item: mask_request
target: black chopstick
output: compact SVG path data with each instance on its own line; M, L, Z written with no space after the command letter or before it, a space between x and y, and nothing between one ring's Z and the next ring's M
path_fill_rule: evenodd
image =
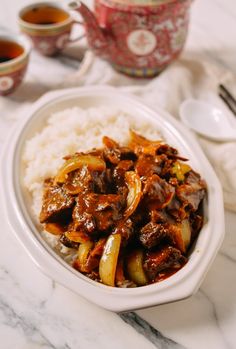
M220 84L219 87L220 92L226 93L225 94L230 101L236 105L236 100L226 87L222 84Z
M228 107L234 115L235 117L236 115L236 106L232 106L228 99L223 94L219 93L219 96Z
M236 100L229 91L223 84L220 84L219 87L219 96L229 108L236 117Z

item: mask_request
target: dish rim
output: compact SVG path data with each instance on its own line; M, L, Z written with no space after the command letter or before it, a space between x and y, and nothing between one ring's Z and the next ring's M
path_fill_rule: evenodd
M107 309L115 311L125 311L174 301L186 298L193 294L199 287L217 252L223 240L224 234L224 215L222 190L218 179L192 133L166 112L158 108L154 110L148 107L136 97L126 93L118 91L114 88L105 86L97 86L68 89L50 92L41 97L29 110L25 118L18 123L5 145L5 150L2 154L3 184L4 194L9 196L11 200L5 201L6 216L13 232L36 265L48 275L60 283L93 302ZM19 201L19 185L17 189L16 175L14 168L17 155L17 146L27 126L34 119L34 115L50 105L55 104L64 98L81 97L95 94L100 95L105 93L112 97L118 96L138 107L151 119L155 124L155 118L164 121L163 129L168 127L179 137L179 141L187 147L194 147L191 152L196 151L198 158L211 180L209 190L209 214L214 211L217 219L206 224L202 231L207 231L208 240L202 243L209 242L209 249L198 265L200 251L194 250L191 258L195 257L195 263L188 262L180 271L162 282L142 287L127 289L113 288L96 282L79 273L72 268L45 243L32 234L32 220L29 224L29 212L23 211ZM210 234L215 226L218 235ZM7 154L7 166L3 166L4 161L6 165L6 152ZM94 301L94 289L96 294L96 298ZM20 227L21 234L17 233ZM10 213L14 211L14 216Z

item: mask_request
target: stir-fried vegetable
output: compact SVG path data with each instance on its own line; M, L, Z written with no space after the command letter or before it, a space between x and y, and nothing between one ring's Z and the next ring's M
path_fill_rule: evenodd
M133 130L130 130L130 140L129 145L135 152L136 153L141 153L139 152L146 154L155 155L158 148L161 145L162 141L151 141L134 132Z
M148 140L148 139L138 134L132 130L130 130L130 140L129 145L132 149L132 146L137 146L137 145L145 147L152 145L158 145L162 142L161 140L155 141Z
M65 231L65 236L71 241L73 242L84 243L88 241L89 241L89 237L84 232L76 231L67 231L66 233Z
M119 234L115 234L109 236L105 245L103 253L100 261L99 268L99 274L101 279L104 284L111 286L115 286L115 278L117 263L121 242L121 235Z
M133 282L139 286L143 286L147 284L148 282L147 276L145 274L143 267L143 260L144 256L143 251L144 250L138 249L132 252L128 257L127 262L127 271L130 278Z
M180 181L184 181L185 177L185 174L191 171L191 167L187 164L177 161L176 161L173 166L171 171L173 175L175 175L178 180Z
M75 155L66 161L59 171L59 172L55 178L55 183L64 183L67 177L68 173L69 173L85 166L90 170L97 171L104 171L106 167L106 165L104 161L100 158L96 156L90 155Z
M119 258L117 265L115 278L116 284L121 283L125 281L124 268L124 260L123 258Z
M129 172L126 172L125 177L126 184L129 190L127 198L127 207L125 213L125 218L128 218L136 209L140 201L142 193L142 186L141 181L139 175L135 172L131 171L127 171Z
M44 227L46 231L54 235L58 235L60 236L64 231L63 227L59 224L55 223L46 223Z
M181 222L181 232L184 248L184 252L186 252L190 244L191 238L191 229L190 224L188 219L186 219Z
M80 245L78 251L77 259L79 266L79 270L82 272L87 272L86 264L89 254L89 253L93 246L93 242L92 241L88 241L81 244Z
M177 248L183 253L184 253L188 250L187 249L189 246L191 238L191 229L190 224L188 219L185 219L180 223L170 225L170 230L172 234Z
M104 136L103 139L103 144L108 148L119 148L119 144L112 139L106 136Z

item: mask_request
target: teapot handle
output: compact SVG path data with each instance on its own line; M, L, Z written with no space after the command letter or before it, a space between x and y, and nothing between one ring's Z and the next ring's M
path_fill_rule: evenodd
M86 36L85 33L82 34L74 38L69 38L69 43L73 43L78 41L85 37ZM76 25L80 25L84 26L84 23L77 20L73 20L72 24L73 26Z

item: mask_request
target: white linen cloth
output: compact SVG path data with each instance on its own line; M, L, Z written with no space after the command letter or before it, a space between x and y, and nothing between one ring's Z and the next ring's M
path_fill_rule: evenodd
M49 85L39 84L32 95L29 83L37 84L37 81L31 81L21 87L17 96L17 102L24 101L18 111L14 110L19 103L14 103L14 96L9 103L9 99L0 98L0 111L8 110L8 119L15 119L20 118L25 109L37 98L45 92L51 89L104 84L110 85L130 92L138 96L147 104L153 108L157 106L167 110L170 114L179 119L179 107L182 101L191 97L209 101L223 109L229 117L233 118L233 115L224 104L217 95L217 88L219 83L223 83L236 95L236 78L230 71L207 58L201 55L193 55L185 53L158 76L151 79L136 79L121 74L117 72L106 62L95 56L88 50L78 72L67 75L62 83L53 78L53 84ZM236 142L227 142L223 143L210 141L201 137L197 137L206 155L213 166L221 182L224 193L224 202L226 208L236 212ZM47 70L50 75L50 65L54 62L49 60L47 63ZM4 128L4 117L1 122L1 128Z

